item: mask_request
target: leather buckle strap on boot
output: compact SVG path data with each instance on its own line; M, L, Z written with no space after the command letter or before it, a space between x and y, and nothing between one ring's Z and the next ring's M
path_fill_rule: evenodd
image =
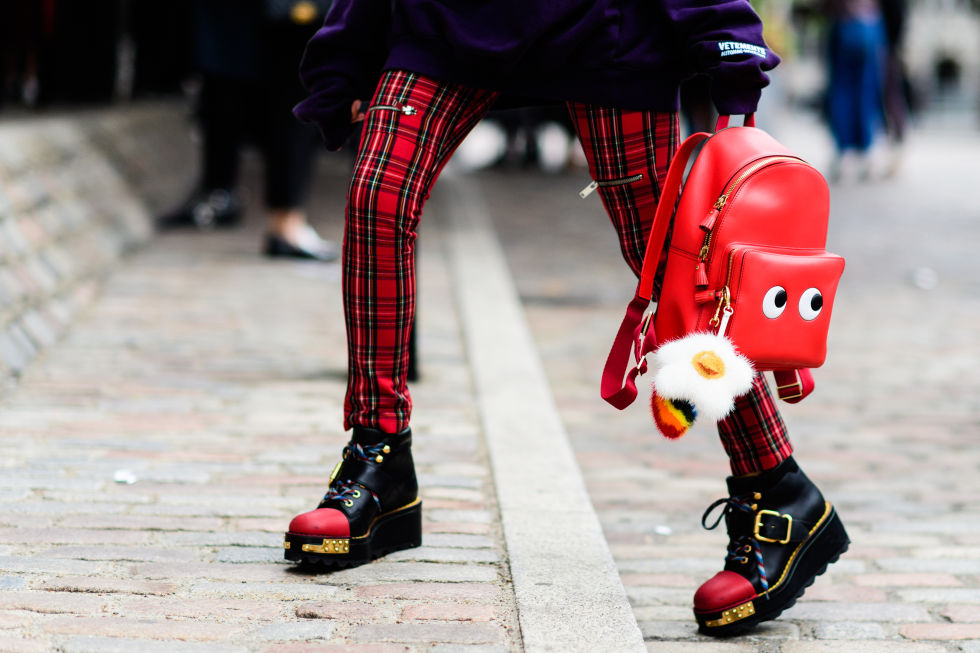
M394 436L370 429L355 428L351 442L344 448L343 457L331 473L327 492L315 510L299 515L292 520L284 539L285 559L293 561L319 564L331 567L346 567L362 564L380 556L401 549L416 547L421 544L421 505L411 452L411 434L408 430Z
M847 549L850 542L836 511L790 457L775 468L752 477L728 478L730 496L716 501L703 513L702 526L713 530L724 518L729 536L729 543L724 569L700 587L694 596L694 612L702 633L718 636L728 636L740 633L761 622L776 618L802 595L806 587ZM723 505L723 511L712 524L707 523L712 511Z

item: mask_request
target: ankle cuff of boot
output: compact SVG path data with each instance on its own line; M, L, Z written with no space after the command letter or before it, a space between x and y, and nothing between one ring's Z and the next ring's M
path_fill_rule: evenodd
M391 434L380 430L366 427L354 426L352 432L350 441L355 444L366 446L381 443L379 442L386 441L390 444L402 445L411 443L411 429L407 428L399 433L395 434Z
M774 467L757 474L742 476L733 476L728 479L729 492L734 496L748 493L754 491L764 491L779 483L787 474L799 471L799 467L791 455Z

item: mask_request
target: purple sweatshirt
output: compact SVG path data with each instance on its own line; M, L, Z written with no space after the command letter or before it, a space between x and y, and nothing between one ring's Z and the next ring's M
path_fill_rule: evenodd
M299 119L319 125L329 149L339 148L349 131L351 102L371 98L382 70L404 69L447 81L545 100L569 100L627 109L677 111L679 82L700 71L712 77L712 99L721 114L753 113L768 77L764 74L780 61L763 42L761 21L746 0L494 0L335 0L324 24L309 43L299 72L311 95L294 109Z

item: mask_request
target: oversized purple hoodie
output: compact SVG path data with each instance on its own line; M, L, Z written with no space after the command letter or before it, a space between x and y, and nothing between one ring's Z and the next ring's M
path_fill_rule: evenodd
M323 26L309 42L301 67L301 77L311 95L294 109L299 119L319 125L329 149L340 147L349 131L350 106L354 99L370 99L382 70L405 69L443 80L541 100L570 100L626 109L674 111L678 108L678 86L682 80L700 71L711 76L713 102L723 114L752 113L769 78L764 74L780 61L763 43L761 22L747 0L708 2L701 0L335 0Z

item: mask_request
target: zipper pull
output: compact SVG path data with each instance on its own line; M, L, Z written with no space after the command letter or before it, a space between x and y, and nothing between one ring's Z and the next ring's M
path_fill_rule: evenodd
M706 263L703 259L699 259L696 265L695 272L696 277L695 284L697 288L703 288L708 286L709 282L706 267Z
M698 226L705 232L710 232L714 225L718 217L719 213L718 209L712 208Z
M710 232L716 222L721 210L723 209L727 201L727 193L719 196L712 208L701 222L699 227L706 232Z
M709 303L718 299L717 293L712 290L703 290L695 293L695 303L699 305Z
M405 105L400 106L400 110L404 115L408 116L417 115L417 110L413 106Z
M695 283L698 288L707 287L709 283L707 275L707 270L706 259L709 248L708 244L704 244L699 252L697 265L695 270L696 278Z
M579 192L580 198L585 199L595 191L598 187L598 181L592 181L589 185L584 188Z
M718 335L725 336L729 322L734 312L734 310L729 304L722 309L722 314L719 327L718 328Z

